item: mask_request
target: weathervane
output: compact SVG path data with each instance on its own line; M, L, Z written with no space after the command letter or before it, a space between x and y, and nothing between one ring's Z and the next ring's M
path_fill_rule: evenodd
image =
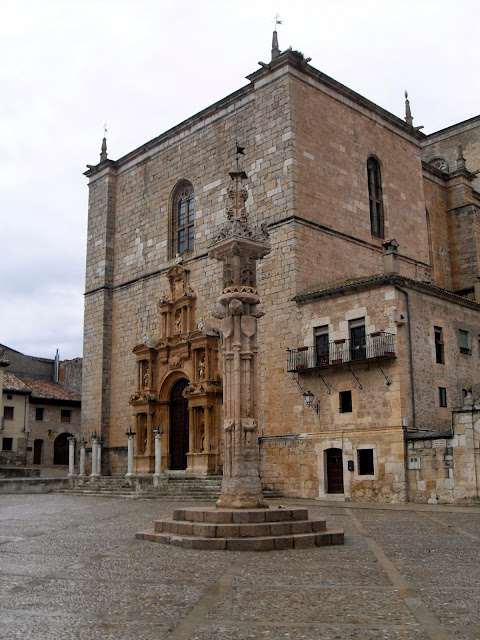
M277 26L278 25L282 24L282 21L278 18L280 18L280 15L277 13L275 16L275 31Z
M239 164L239 156L241 155L245 155L244 147L240 146L237 141L236 144L236 163L237 171L241 170L240 169Z

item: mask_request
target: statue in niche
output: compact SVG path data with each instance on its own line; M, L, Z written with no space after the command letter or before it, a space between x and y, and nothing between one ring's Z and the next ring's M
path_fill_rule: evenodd
M178 309L175 314L174 327L174 333L179 335L182 331L182 310Z
M198 364L198 379L202 381L205 377L205 366L206 368L205 360L205 354L203 354Z
M149 365L148 363L144 363L143 371L143 375L142 380L144 389L145 388L147 388L149 384Z
M203 418L200 422L199 426L200 444L200 451L203 452L205 451L205 428L204 421Z
M234 286L234 277L233 270L230 264L226 263L224 267L224 287Z
M244 286L253 286L253 272L248 263L247 264L242 270L241 275L241 284Z

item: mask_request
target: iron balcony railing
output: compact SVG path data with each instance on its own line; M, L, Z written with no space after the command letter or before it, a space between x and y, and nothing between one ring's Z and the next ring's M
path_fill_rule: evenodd
M383 332L375 332L365 337L365 341L346 339L336 340L320 347L302 347L287 350L287 371L291 372L321 368L341 364L381 358L396 358L394 339L395 335Z

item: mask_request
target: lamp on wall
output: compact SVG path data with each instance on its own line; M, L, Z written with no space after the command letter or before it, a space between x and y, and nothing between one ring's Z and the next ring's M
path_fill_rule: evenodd
M308 407L312 408L318 415L319 413L320 402L319 400L314 404L315 395L310 391L306 391L299 381L296 375L293 373L293 378L301 390L306 403Z
M314 405L313 402L315 397L313 393L310 391L304 391L303 394L307 406L313 408L313 409L317 414L318 416L319 410L319 399Z

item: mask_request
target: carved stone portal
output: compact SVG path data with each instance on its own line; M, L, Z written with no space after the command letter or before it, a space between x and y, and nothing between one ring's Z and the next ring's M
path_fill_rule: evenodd
M161 447L162 455L161 469L185 468L186 473L198 474L217 473L221 472L221 407L222 387L218 367L218 335L210 331L198 330L195 321L195 296L189 285L189 271L180 265L176 265L167 272L170 288L169 297L163 296L158 304L160 315L160 340L153 346L139 345L133 350L137 359L137 375L136 392L129 398L134 410L134 430L136 434L134 464L136 474L153 473L155 469L155 451L154 430L163 430ZM172 393L183 379L185 387L182 394L187 406L185 412L176 410L176 417L172 413L173 402ZM182 427L171 422L181 420L188 422L182 426L186 431L182 434ZM179 446L185 448L184 455L178 453ZM180 437L186 442L182 443L173 440Z

